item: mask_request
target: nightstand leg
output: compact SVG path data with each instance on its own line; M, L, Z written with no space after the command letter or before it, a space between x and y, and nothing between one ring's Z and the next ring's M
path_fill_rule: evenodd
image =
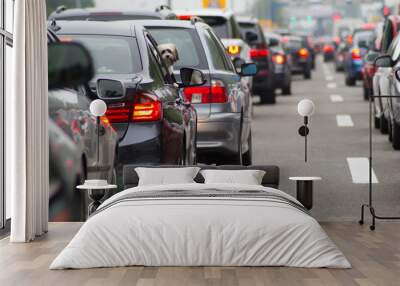
M92 202L88 207L88 216L89 216L97 210L97 209L101 204L101 200L104 198L105 194L105 190L89 190L88 194L90 199L92 200Z
M308 210L312 209L313 205L313 181L297 181L296 191L297 199L300 202L304 205L304 207L308 209Z

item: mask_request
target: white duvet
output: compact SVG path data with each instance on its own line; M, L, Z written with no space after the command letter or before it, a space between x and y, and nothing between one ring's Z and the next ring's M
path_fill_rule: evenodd
M68 245L51 264L50 269L108 267L136 265L153 266L279 266L349 268L350 264L323 230L315 219L295 207L277 202L251 198L160 198L126 201L112 204L115 200L133 192L176 190L202 190L212 188L220 191L261 190L280 195L297 202L294 198L278 190L260 186L221 184L186 184L144 187L138 187L126 190L105 201L102 205L103 210L93 216L86 222Z

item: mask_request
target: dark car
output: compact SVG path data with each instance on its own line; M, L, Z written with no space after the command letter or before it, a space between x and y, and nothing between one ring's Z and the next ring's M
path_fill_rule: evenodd
M173 78L168 71L157 48L157 44L149 33L140 25L136 25L129 21L107 22L81 21L57 21L58 33L64 40L72 39L81 43L93 54L96 75L90 85L92 92L107 102L108 108L106 115L110 123L118 132L119 138L118 160L120 167L126 164L138 163L155 164L196 164L196 125L197 117L194 108L184 102Z
M293 74L303 74L305 79L311 79L312 61L311 53L304 44L301 38L296 36L290 36L282 38L283 45L287 53L291 58L291 70Z
M389 77L391 77L392 69L388 67L377 67L376 71L373 78L373 89L374 95L378 97L374 98L374 109L375 127L380 129L382 134L387 134L389 131L389 116L387 106L386 107L387 100L379 98L380 95L387 95L391 94L389 82ZM396 15L393 15L386 18L384 23L382 36L379 54L384 55L388 53L393 40L398 34L400 30L400 16Z
M161 7L154 12L136 10L128 11L118 9L110 10L99 9L95 8L77 9L73 9L59 8L48 17L49 20L57 20L80 21L110 21L133 20L150 19L159 20L176 19L176 15L166 6L159 6Z
M361 28L355 30L351 39L349 46L344 55L344 60L345 84L348 86L355 86L357 81L362 79L362 75L363 59L368 50L369 47L373 41L375 32L373 29L365 29Z
M400 150L400 89L399 85L400 77L400 38L399 33L394 39L391 44L386 54L381 56L377 58L376 62L377 68L385 68L390 70L389 77L388 75L387 80L388 90L391 92L388 95L394 96L394 98L387 98L383 99L387 105L389 132L389 138L392 142L392 145L395 150Z
M332 41L333 42L328 42L324 43L324 45L322 49L323 54L323 58L324 62L329 62L334 60L335 53L336 47L336 43Z
M65 221L79 221L85 219L87 202L85 195L75 190L75 186L81 183L86 179L104 179L111 183L116 182L116 169L118 145L118 135L110 125L101 122L101 134L98 142L96 117L90 113L89 106L92 100L98 98L91 94L86 82L76 87L65 82L65 86L52 86L51 62L56 59L52 48L49 52L49 87L48 98L49 118L50 176L51 187L50 194L50 220ZM62 45L53 33L49 30L48 35L49 45ZM74 56L68 54L72 62ZM74 78L71 74L70 78ZM99 158L97 155L99 150Z
M283 95L291 95L291 73L290 60L283 47L281 42L281 38L279 35L271 33L265 33L265 37L268 43L268 47L272 53L274 68L273 67L274 73L274 89L281 89Z
M257 94L260 95L261 103L275 103L276 99L274 89L274 73L273 56L269 48L261 27L256 19L250 18L238 17L237 19L242 33L248 44L251 48L250 55L252 61L257 64L258 71L257 75L253 77L253 94Z
M304 35L299 35L303 42L303 46L310 52L311 57L311 61L312 69L316 68L315 67L316 57L317 53L316 51L313 37L311 35L303 34Z
M194 21L142 21L141 23L148 29L159 44L172 43L176 45L180 60L174 65L176 77L179 77L178 69L184 66L193 67L202 71L206 78L206 82L201 86L184 88L185 101L194 105L198 114L198 121L197 146L200 157L204 163L230 164L240 164L251 165L252 159L251 113L252 108L251 91L245 79L249 75L248 68L255 68L250 75L255 75L256 69L255 64L244 64L238 67L238 74L224 46L210 26L202 22Z
M334 56L334 60L335 70L338 72L344 71L344 63L345 55L348 50L348 46L346 42L346 41L339 43L338 47L336 48Z

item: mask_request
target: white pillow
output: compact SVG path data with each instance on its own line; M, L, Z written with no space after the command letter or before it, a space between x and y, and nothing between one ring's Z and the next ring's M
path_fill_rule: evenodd
M152 168L138 167L134 169L138 175L139 179L138 186L160 185L171 184L176 184L195 183L194 180L200 169L201 168L195 167L161 168Z
M266 172L261 170L203 170L199 173L201 173L205 180L205 184L214 183L229 183L238 184L257 185L261 185L264 176Z

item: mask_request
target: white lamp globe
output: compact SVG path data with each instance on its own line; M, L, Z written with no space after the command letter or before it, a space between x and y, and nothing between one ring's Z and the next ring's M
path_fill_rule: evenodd
M93 101L92 101L90 105L90 110L91 114L97 117L101 117L102 116L106 113L107 109L107 105L106 104L103 100L97 99Z
M302 99L298 104L298 105L297 109L299 114L304 117L310 116L314 113L315 107L314 102L308 99Z

